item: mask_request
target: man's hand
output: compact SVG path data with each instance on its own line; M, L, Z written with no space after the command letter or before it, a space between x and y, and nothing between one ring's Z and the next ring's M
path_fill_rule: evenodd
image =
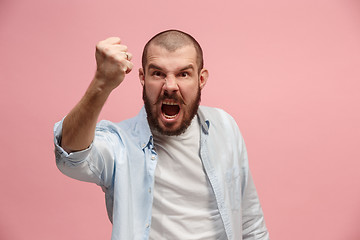
M97 68L95 76L85 94L80 101L65 118L63 124L61 145L68 153L85 149L90 145L94 138L96 123L101 110L104 105L106 100L114 88L115 89L124 79L126 74L130 72L133 66L133 65L130 61L133 55L127 52L127 47L121 44L120 38L112 37L98 43L96 47L96 54Z
M124 79L126 74L132 70L133 66L132 62L130 62L132 55L131 53L127 52L127 46L121 44L120 38L116 37L111 37L99 42L96 46L96 53L97 69L95 77L96 79L103 89L114 90Z

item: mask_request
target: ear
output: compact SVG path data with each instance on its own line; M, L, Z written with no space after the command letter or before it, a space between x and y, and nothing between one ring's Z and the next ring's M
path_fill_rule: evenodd
M200 89L204 89L203 88L206 84L207 80L209 76L208 70L206 69L202 69L200 73L199 79L199 83Z
M144 86L145 81L145 77L144 72L142 68L139 68L139 79L142 86Z

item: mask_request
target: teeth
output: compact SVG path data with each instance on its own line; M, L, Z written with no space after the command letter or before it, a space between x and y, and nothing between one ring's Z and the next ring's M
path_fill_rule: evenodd
M179 105L177 103L171 102L163 102L163 104L168 105Z
M169 119L172 119L176 117L177 115L177 114L173 116L171 116L164 114L165 117Z
M163 103L161 104L165 105L174 106L178 106L179 104L175 102L169 101L163 101ZM178 114L173 115L171 116L164 113L163 112L164 117L168 119L174 119Z

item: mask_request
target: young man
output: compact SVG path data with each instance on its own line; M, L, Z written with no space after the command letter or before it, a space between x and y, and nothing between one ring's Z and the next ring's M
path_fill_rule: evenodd
M121 43L119 38L109 38L98 43L96 50L97 70L94 78L82 99L64 119L55 125L55 148L57 166L65 174L73 178L98 184L105 193L108 215L113 224L112 239L208 239L268 239L268 233L265 225L261 208L249 169L245 143L233 118L220 109L199 106L202 90L208 80L208 72L203 66L203 56L201 48L197 41L189 34L176 30L169 30L156 35L145 45L139 77L143 88L144 107L136 117L117 123L106 121L97 122L100 111L112 91L121 84L127 74L132 70L131 55Z

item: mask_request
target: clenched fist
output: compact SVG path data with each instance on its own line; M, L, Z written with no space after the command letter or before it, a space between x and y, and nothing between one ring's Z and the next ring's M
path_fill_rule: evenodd
M120 38L116 37L111 37L99 42L96 46L96 63L97 61L96 79L101 82L101 84L104 88L112 90L118 86L125 79L125 74L129 73L132 69L133 65L131 61L132 54L127 51L127 46L121 44Z

